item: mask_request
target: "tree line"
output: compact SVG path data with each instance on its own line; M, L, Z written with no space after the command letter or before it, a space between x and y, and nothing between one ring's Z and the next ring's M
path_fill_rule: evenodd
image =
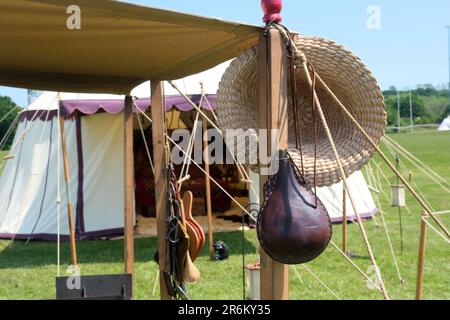
M418 85L411 93L413 121L415 125L422 124L436 124L441 123L443 119L450 115L449 91L446 89L438 89L430 84ZM391 87L383 92L385 99L388 116L388 126L397 126L398 120L398 103L397 88ZM410 125L410 90L404 91L400 90L400 122L401 126L406 126Z
M0 150L8 150L13 142L14 137L17 125L17 122L11 130L9 130L14 123L14 121L18 115L21 109L17 106L11 98L6 96L0 96Z

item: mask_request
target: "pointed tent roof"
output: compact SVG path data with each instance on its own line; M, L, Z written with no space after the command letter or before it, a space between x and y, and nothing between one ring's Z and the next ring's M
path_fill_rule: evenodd
M450 131L450 114L448 117L443 120L438 129L438 131Z
M127 94L136 86L147 80L165 80L176 79L200 72L233 58L257 43L261 27L240 24L164 10L105 0L0 0L0 42L2 46L0 53L0 85L30 88L41 90L76 92ZM78 5L81 11L81 30L69 30L66 25L66 21L69 16L66 9L71 5Z

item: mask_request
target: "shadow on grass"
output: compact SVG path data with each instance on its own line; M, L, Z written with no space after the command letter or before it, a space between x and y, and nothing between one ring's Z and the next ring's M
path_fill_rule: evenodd
M0 269L15 268L30 268L49 265L55 265L57 257L57 243L49 242L32 241L30 242L15 240L8 245L0 246ZM77 243L77 248L78 260L80 264L111 263L121 263L123 260L123 240L98 240L94 241L81 241ZM147 262L152 260L157 248L157 243L156 238L137 238L135 241L135 262ZM214 234L214 241L221 240L227 244L230 255L242 255L242 232L231 232L229 233L218 233ZM70 248L69 243L65 242L61 244L61 261L70 262ZM253 243L246 238L245 241L245 250L246 254L255 253L256 249ZM209 256L209 246L207 241L201 253L201 256Z

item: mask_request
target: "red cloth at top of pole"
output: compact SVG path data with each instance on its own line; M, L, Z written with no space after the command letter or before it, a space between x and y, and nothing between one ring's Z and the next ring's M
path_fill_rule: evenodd
M269 23L274 22L278 23L282 21L281 13L282 7L282 0L261 0L262 10L263 8L264 14L263 20L265 23Z

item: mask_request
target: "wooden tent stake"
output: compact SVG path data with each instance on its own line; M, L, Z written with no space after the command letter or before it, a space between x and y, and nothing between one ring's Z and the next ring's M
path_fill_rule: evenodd
M342 251L346 254L348 254L348 233L347 214L346 197L346 193L345 186L343 186L343 211L343 216L342 220L343 228L343 249Z
M259 52L260 98L259 103L259 129L267 129L270 134L273 129L280 129L279 149L287 148L287 122L288 124L287 115L288 96L287 81L287 55L285 45L278 30L270 29L267 34L263 33L260 37ZM261 247L260 253L261 267L260 275L261 285L261 300L287 300L289 295L288 276L288 267L271 259ZM260 174L260 203L264 203L264 185L268 177ZM268 150L272 150L271 139L269 136L268 146Z
M208 227L209 249L209 254L211 261L214 257L213 236L213 223L212 214L211 191L211 186L209 176L210 176L210 172L209 159L206 158L209 153L208 148L208 141L204 140L203 142L204 150L204 166L206 174L205 173L206 195L206 202L208 222ZM203 117L203 130L204 136L207 131L208 124L206 119Z
M60 124L61 142L61 146L62 150L64 171L65 182L67 205L68 216L69 228L70 239L71 257L71 265L78 265L75 235L75 229L73 219L73 209L72 204L70 198L70 191L69 187L70 179L69 166L67 153L65 132L65 128L64 117L59 117Z
M125 96L124 115L124 268L125 273L132 275L132 280L133 282L134 264L134 206L133 208L134 200L134 166L133 143L133 101L131 96Z
M422 213L421 225L420 240L419 244L418 267L417 277L416 290L416 300L422 300L423 294L423 281L424 273L425 259L426 247L427 225L427 221L429 218L428 212L424 210Z

